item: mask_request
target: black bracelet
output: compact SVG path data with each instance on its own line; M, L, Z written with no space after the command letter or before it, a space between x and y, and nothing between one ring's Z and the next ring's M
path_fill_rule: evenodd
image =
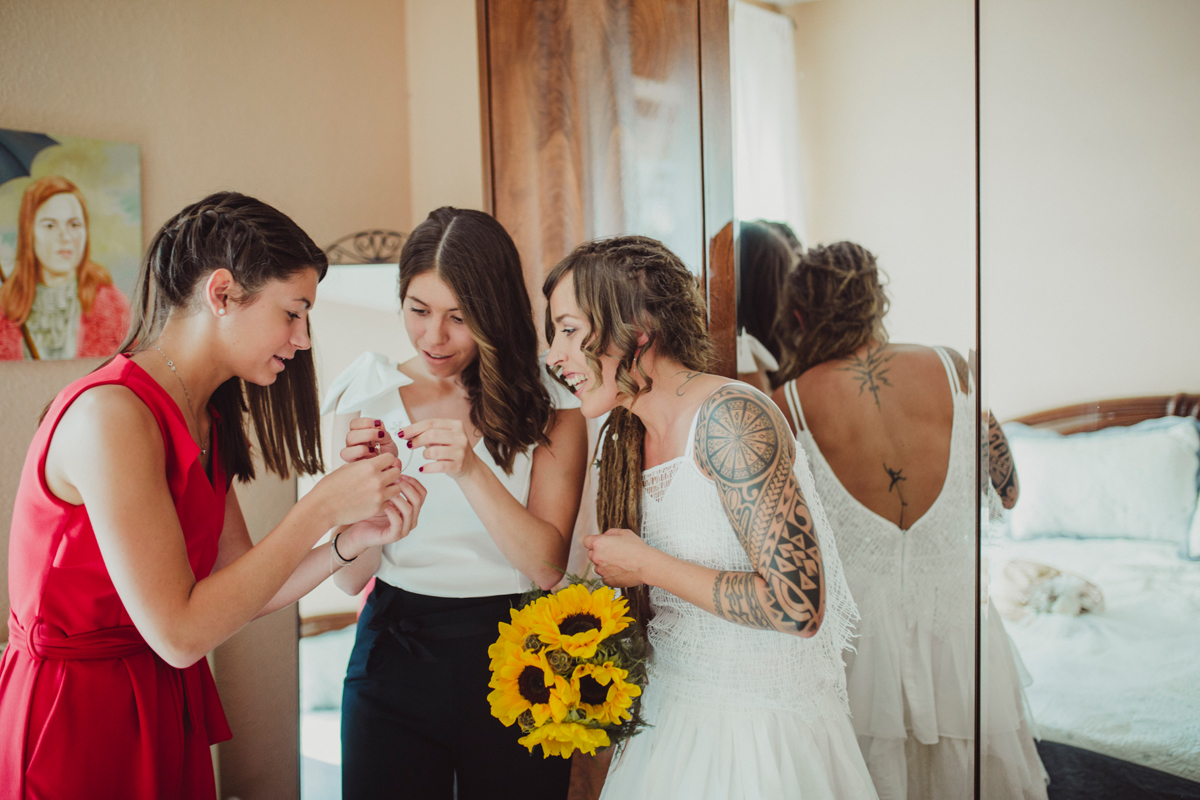
M339 563L344 567L355 560L357 556L347 559L342 556L338 550L337 545L337 541L341 534L340 532L333 537L332 544L332 551Z

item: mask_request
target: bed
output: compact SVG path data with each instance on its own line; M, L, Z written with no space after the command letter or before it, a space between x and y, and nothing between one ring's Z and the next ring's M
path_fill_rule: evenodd
M1087 443L1095 454L1081 469L1113 472L1103 453L1125 446L1135 432L1181 429L1176 442L1184 450L1200 440L1192 422L1200 408L1200 395L1179 395L1089 403L1033 414L1006 425L1023 493L1012 518L1015 522L1027 499L1039 514L1059 517L1043 527L1065 529L1066 534L1023 530L992 538L985 551L993 587L1007 563L1020 558L1081 576L1101 588L1104 604L1101 610L1076 616L1042 610L1004 623L1032 680L1025 691L1041 740L1038 747L1051 778L1051 800L1082 798L1200 798L1200 560L1189 559L1187 530L1179 542L1136 527L1092 536L1086 522L1082 530L1072 521L1105 501L1084 493L1087 508L1066 513L1047 507L1047 490L1055 482L1070 483L1069 468L1039 462L1044 453L1085 442L1067 438L1119 428ZM1196 483L1199 452L1172 469L1183 492L1191 470L1193 529L1200 530ZM1163 500L1147 513L1134 498L1119 499L1111 516L1125 515L1134 526L1171 503ZM1165 482L1151 463L1135 463L1132 481L1146 480L1150 492ZM1113 460L1129 467L1129 456Z

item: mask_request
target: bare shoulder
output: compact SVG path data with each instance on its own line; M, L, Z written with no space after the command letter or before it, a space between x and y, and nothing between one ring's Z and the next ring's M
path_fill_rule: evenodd
M780 410L769 397L741 382L726 384L714 392L701 405L694 442L697 461L710 477L721 482L742 484L759 480L783 464L790 469L795 450L790 428Z
M45 478L50 489L62 500L75 504L83 503L87 487L119 485L144 489L164 474L165 450L161 431L152 412L134 392L125 386L113 384L93 387L82 393L63 414L50 441L45 468Z
M72 432L90 430L100 432L120 432L124 437L135 438L148 435L161 442L161 435L157 421L148 406L128 387L118 384L106 384L92 387L81 393L63 414L56 432L57 437L64 430Z

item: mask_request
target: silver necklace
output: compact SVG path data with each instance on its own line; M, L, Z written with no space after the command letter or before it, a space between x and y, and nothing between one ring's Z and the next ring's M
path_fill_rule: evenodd
M201 431L198 420L192 408L192 402L187 388L180 375L179 376L173 361L169 359L159 346L155 345L155 347L163 357L182 387L188 402L188 410L196 427L198 438L201 434ZM207 456L207 448L201 447L201 452L202 456Z

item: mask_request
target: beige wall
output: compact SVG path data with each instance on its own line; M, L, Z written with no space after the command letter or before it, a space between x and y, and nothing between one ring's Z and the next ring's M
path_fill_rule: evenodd
M1197 302L1200 297L1200 21L1200 4L1190 0L989 0L982 5L982 193L985 333L983 359L989 401L1001 419L1038 409L1102 398L1200 391Z
M951 345L965 353L975 339L975 236L974 29L972 4L955 0L820 0L787 7L786 12L795 22L798 89L800 93L801 161L810 245L850 239L872 250L889 276L892 305L886 321L893 341Z
M445 205L483 210L482 138L476 15L476 0L409 0L406 6L407 67L409 79L408 103L410 123L411 161L411 207L414 227L431 211Z
M376 226L408 230L411 224L405 6L403 0L258 0L252 3L137 0L103 3L6 0L0 12L0 126L130 142L142 145L144 229L148 237L171 213L212 191L233 188L283 208L323 246L341 235ZM222 795L249 799L297 796L295 610L290 608L250 626L215 653L216 673L236 738L221 748ZM52 364L0 364L0 512L10 519L12 498L37 411L60 388L92 365L83 361ZM261 480L239 492L255 537L260 538L294 503L294 481ZM478 144L463 157L478 160Z

